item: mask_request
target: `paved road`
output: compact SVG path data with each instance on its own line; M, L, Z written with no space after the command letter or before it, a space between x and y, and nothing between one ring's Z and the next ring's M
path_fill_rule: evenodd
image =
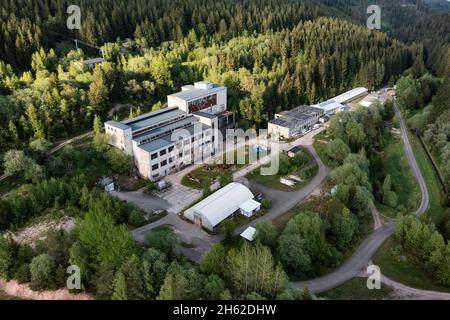
M110 194L121 200L132 203L147 213L150 213L156 210L162 209L166 210L171 206L168 202L163 199L150 195L146 194L142 191L130 192L124 192L114 191Z
M312 292L319 293L334 288L360 274L363 269L368 265L372 257L383 243L387 239L395 232L395 225L393 221L377 229L362 243L354 253L342 266L330 273L322 277L310 280L298 282L294 282L293 285L298 288L304 288L306 285ZM422 195L421 203L415 213L420 216L427 210L429 202L428 192L425 181L418 165L411 147L407 131L402 114L398 106L394 103L394 107L399 121L402 138L404 142L404 148L408 161L410 167L419 184Z
M400 299L429 300L450 300L450 293L432 291L420 289L413 288L400 283L393 280L383 275L382 274L381 282L395 290L394 298Z

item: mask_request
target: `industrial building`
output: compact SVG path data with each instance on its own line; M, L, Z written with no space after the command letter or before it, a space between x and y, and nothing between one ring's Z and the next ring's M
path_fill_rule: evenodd
M155 112L148 113L138 117L121 122L109 121L105 123L105 130L110 138L110 144L122 150L133 158L138 171L142 177L155 181L187 165L200 161L203 157L213 155L218 146L219 130L234 127L234 114L227 111L226 88L206 82L199 82L192 86L184 86L181 92L168 96L168 107Z
M220 189L197 204L184 212L184 217L193 222L200 227L202 227L210 231L216 230L220 223L234 215L236 213L240 212L248 217L259 211L260 205L259 203L253 200L254 196L252 192L245 186L239 183L233 182Z
M322 109L314 107L304 105L295 108L291 110L286 111L276 114L274 120L269 121L268 126L268 133L274 136L281 138L289 138L297 136L308 130L315 124L319 121L319 118L325 113Z
M314 107L321 109L324 111L324 114L330 116L342 111L345 109L344 105L343 105L335 100L329 100L313 106Z
M308 131L314 124L318 123L322 116L329 117L339 112L349 109L345 104L364 96L368 95L368 89L361 87L359 87L344 93L334 98L312 106L300 106L288 111L275 114L275 119L268 122L268 133L279 138L289 138L297 136Z
M358 87L358 88L353 89L333 98L332 100L336 101L338 103L343 104L348 103L362 97L367 95L369 92L367 88L362 87Z

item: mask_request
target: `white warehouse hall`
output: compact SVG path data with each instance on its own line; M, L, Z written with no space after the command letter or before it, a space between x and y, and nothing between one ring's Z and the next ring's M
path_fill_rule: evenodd
M242 205L248 203L249 200L253 200L254 196L252 192L245 186L239 183L233 182L220 189L197 204L184 212L184 217L192 221L197 225L213 232L219 224L237 212L239 212Z

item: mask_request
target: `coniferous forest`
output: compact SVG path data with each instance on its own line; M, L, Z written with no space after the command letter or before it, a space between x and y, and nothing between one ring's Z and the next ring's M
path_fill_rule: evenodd
M65 286L65 270L69 264L84 269L81 291L99 299L227 299L258 300L262 299L305 300L316 297L307 290L292 289L288 281L318 277L341 265L368 233L372 222L371 206L380 205L388 212L394 209L406 215L414 209L402 204L398 179L390 175L388 147L393 141L390 131L396 121L392 101L369 108L340 113L332 119L326 136L330 141L320 154L330 168L329 182L339 190L336 196L321 195L315 208L306 207L276 228L270 221L259 222L257 241L253 244L239 242L234 233L236 225L227 221L220 230L224 239L203 255L198 265L187 260L176 248L190 248L164 226L146 235L142 246L136 244L129 230L147 224L142 210L107 194L96 183L100 177L130 178L139 185L126 191L154 190L154 184L137 177L131 157L108 145L102 122L112 119L119 121L166 107L166 95L180 90L181 86L205 79L228 88L228 109L234 111L239 128L266 128L274 114L303 104L314 105L356 87L365 87L372 91L396 86L397 100L410 128L427 148L427 156L435 162L430 175L439 176L440 185L429 196L434 202L423 220L398 215L395 253L408 255L434 282L447 288L450 284L450 198L445 190L450 188L450 7L432 0L377 0L382 10L381 30L370 30L366 25L368 0L1 0L0 16L0 279L29 283L33 290L54 290ZM34 245L20 244L10 236L44 216L74 218L75 227L69 232L52 230ZM83 11L80 31L71 31L66 28L67 6L77 4ZM55 152L51 148L83 133L93 133ZM83 65L84 60L103 56L105 61L91 69ZM249 270L249 265L258 266L257 271Z

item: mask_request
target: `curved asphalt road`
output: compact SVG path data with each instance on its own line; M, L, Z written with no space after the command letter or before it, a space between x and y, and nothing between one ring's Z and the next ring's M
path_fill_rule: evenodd
M395 232L395 224L391 222L374 231L358 248L354 253L342 266L330 273L324 276L315 279L293 283L293 287L302 288L307 286L313 292L318 293L323 292L336 287L349 280L359 275L364 268L368 265L372 257L383 243L387 239ZM402 138L404 142L404 148L408 161L410 167L419 184L422 195L421 203L415 213L420 216L427 210L429 202L429 197L426 184L412 150L404 120L399 107L394 102L394 108L399 121Z

